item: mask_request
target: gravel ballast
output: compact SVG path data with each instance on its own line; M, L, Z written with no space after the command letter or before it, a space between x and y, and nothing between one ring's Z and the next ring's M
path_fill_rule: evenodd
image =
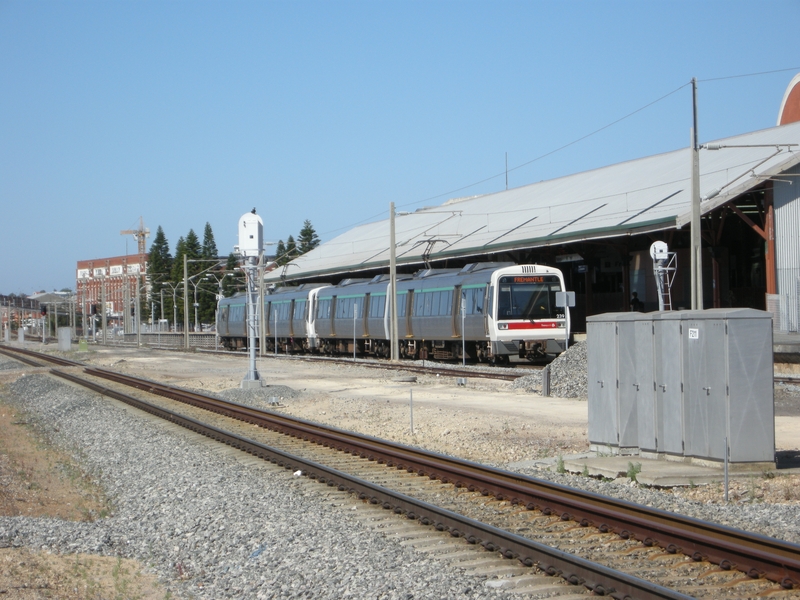
M190 435L183 435L99 397L43 375L23 376L7 386L7 401L35 416L37 426L60 444L72 449L106 489L115 504L113 516L90 523L15 517L0 518L0 546L23 546L63 553L85 552L139 559L154 569L174 595L201 598L503 598L509 596L485 586L483 578L466 575L459 570L364 528L348 510L336 506L320 492L309 491L307 484L272 466L247 466Z
M92 524L0 517L0 545L22 545L62 552L90 552L136 558L153 567L175 594L189 593L197 598L348 597L390 598L505 597L501 591L488 588L487 582L365 529L350 513L290 474L267 466L248 466L196 439L85 391L40 374L21 378L6 387L10 401L37 417L41 428L74 452L103 485L116 504L113 516ZM537 477L685 515L800 543L800 506L795 489L786 491L795 500L784 503L759 502L758 487L785 480L753 478L751 496L723 506L718 502L722 490L706 485L708 501L683 497L689 490L652 490L625 479L607 481L560 473L535 466L516 466L515 470ZM267 408L271 397L292 406L311 401L317 408L315 417L338 425L346 416L358 415L358 432L383 437L393 429L392 404L351 397L333 399L305 391L308 382L298 381L249 391L219 387L215 393L241 403ZM512 421L505 427L506 415L464 411L456 422L450 413L440 412L442 432L420 418L430 435L398 440L427 447L447 440L449 452L462 456L487 442L474 419L494 425L487 433L493 444L503 443L515 434L529 446L546 437L556 454L561 452L551 422L531 431ZM559 394L576 393L575 406L585 406L586 364L585 344L577 344L550 366ZM476 384L527 396L528 385L539 388L540 381L530 384L480 383ZM366 369L337 367L336 380L350 383ZM799 405L795 396L786 399L788 411ZM555 468L556 455L551 452L548 459ZM420 383L420 391L435 384ZM7 359L0 357L0 371Z

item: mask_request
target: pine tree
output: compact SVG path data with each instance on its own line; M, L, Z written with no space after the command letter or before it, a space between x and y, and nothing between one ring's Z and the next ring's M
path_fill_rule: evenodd
M181 236L176 244L174 258L171 271L171 279L173 286L178 286L179 290L175 296L175 306L177 309L177 313L173 313L177 319L176 325L183 322L183 294L185 294L183 287L183 259L185 252L185 240Z
M279 240L276 247L275 259L276 263L280 266L284 265L287 261L286 260L286 248L283 240Z
M298 239L298 250L300 255L304 254L317 247L321 242L309 220L305 220L304 225L299 234Z
M153 303L157 304L156 313L155 317L160 318L162 313L161 308L161 289L165 290L164 294L165 305L163 313L165 316L168 314L166 304L166 294L169 288L165 288L165 282L171 277L172 260L167 239L161 226L159 226L149 252L148 258L147 273L150 283L150 294L145 308L149 310Z
M208 259L217 259L218 253L210 223L206 222L205 226L201 253L203 258Z
M286 254L286 262L289 262L298 256L297 247L293 236L289 235L287 239L285 256Z
M201 322L206 323L210 323L214 321L216 309L216 295L219 289L217 281L212 277L202 277L198 283L198 292L199 313ZM218 253L210 223L207 222L205 226L201 254L202 258L206 260L213 261L218 258ZM212 261L206 263L201 263L201 270L209 269L215 265ZM215 268L208 272L217 277L221 277L221 274L214 273Z

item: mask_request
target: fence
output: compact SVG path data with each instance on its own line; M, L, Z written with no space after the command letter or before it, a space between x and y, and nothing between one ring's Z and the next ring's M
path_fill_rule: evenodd
M767 294L767 311L772 313L773 317L773 331L777 333L795 333L800 331L800 295L798 295L797 290L800 286L800 280L795 287L795 293L789 294Z
M185 346L185 337L183 333L163 333L154 332L150 333L141 333L139 337L142 345L155 347L182 348ZM206 333L199 333L189 332L189 346L192 348L216 348L216 335L214 332ZM125 344L137 344L137 333L123 335Z

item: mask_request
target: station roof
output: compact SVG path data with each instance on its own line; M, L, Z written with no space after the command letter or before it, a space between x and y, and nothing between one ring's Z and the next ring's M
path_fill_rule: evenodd
M423 208L409 214L398 214L395 220L397 266L416 264L448 258L460 258L588 240L608 238L683 227L689 223L691 211L691 157L689 147L499 192L467 198L451 199L439 206ZM787 144L800 144L800 122L798 122L706 143L700 150L700 190L702 214L709 212L799 163L800 146L787 148ZM288 267L268 273L266 279L274 281L284 275L287 280L306 279L388 267L390 226L388 219L358 226L295 259Z
M40 305L43 304L59 304L68 302L69 298L65 297L65 296L55 292L43 292L41 293L33 294L27 297L31 300L38 301Z

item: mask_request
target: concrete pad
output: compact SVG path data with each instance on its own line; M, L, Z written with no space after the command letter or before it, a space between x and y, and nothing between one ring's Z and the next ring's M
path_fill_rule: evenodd
M636 481L645 485L664 487L685 486L696 484L707 484L724 481L724 469L681 462L648 459L637 456L603 456L605 457L564 458L564 468L573 473L583 473L587 471L590 476L600 476L611 479L626 478L630 465L641 466L641 471L636 474ZM750 477L755 473L751 468L739 468L735 465L730 465L729 478Z

